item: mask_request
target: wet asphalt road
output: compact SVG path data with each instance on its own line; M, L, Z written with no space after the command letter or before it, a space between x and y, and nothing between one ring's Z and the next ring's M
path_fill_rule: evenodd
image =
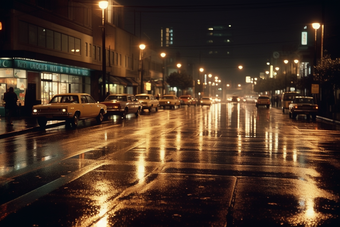
M256 108L251 104L228 104L216 104L211 107L184 107L173 110L167 109L149 113L142 113L139 119L130 114L125 121L115 117L97 126L93 120L82 122L76 130L66 129L62 126L8 138L0 139L0 226L212 226L340 226L339 208L340 176L340 130L339 126L319 120L315 122L307 121L303 116L294 121L277 108Z

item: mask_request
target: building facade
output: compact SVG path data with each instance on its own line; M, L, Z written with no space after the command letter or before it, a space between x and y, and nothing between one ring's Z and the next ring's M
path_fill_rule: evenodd
M97 100L103 99L103 85L106 84L105 92L116 93L124 93L137 94L139 82L139 38L123 30L123 12L121 7L113 7L118 4L112 0L108 1L110 6L105 10L105 46L104 51L102 45L103 36L102 29L102 10L96 5L74 1L61 0L49 1L14 0L3 2L0 11L0 19L2 26L0 33L0 108L3 108L3 95L9 87L13 87L19 98L18 105L28 107L28 112L31 106L38 103L47 103L53 95L60 93L75 92L82 92L89 93ZM106 75L104 79L102 71L103 64L103 54L105 54L106 64ZM104 84L102 80L106 79Z

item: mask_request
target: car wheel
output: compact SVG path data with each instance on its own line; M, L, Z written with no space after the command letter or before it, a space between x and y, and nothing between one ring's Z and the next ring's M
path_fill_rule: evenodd
M126 116L126 115L128 111L129 110L125 109L126 110L121 113L121 118L124 118L125 120Z
M78 126L79 120L79 113L75 113L74 117L72 118L72 122L71 123L73 128L76 128Z
M298 116L294 113L292 113L292 118L295 119L296 119L296 116Z
M37 119L38 123L41 128L45 128L47 123L47 119L43 117L41 117Z
M316 121L316 114L312 114L312 120L315 121Z
M135 114L135 115L137 118L140 114L140 109L137 109L136 113Z
M101 111L96 118L97 123L100 124L101 124L104 118L103 112Z

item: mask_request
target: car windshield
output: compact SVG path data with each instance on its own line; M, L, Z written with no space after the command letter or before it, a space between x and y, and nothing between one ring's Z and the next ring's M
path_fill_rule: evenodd
M294 103L307 103L314 104L314 103L313 99L307 98L295 98L294 101Z
M77 95L57 95L59 96L54 96L50 102L51 103L79 103L79 100Z
M148 100L149 98L149 96L136 96L137 99L143 99Z
M163 96L163 99L174 99L174 97L172 96Z
M269 97L259 97L259 99L269 99Z
M106 101L110 101L114 100L121 101L127 101L127 97L125 96L109 95L111 96L109 96L104 100Z

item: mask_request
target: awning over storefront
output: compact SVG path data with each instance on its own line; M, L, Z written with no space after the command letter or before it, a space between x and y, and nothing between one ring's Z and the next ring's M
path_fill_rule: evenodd
M110 76L110 83L115 84L117 84L127 86L133 86L131 82L127 78L116 76Z
M124 78L129 81L131 86L138 86L139 85L135 80L134 78Z

